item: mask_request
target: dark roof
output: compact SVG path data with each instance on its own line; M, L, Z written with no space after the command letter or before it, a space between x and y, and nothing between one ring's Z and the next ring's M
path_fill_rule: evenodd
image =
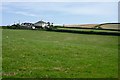
M43 23L47 23L43 21L39 21L34 24Z
M20 25L34 25L31 23L23 23Z
M31 23L21 23L24 24L33 24Z

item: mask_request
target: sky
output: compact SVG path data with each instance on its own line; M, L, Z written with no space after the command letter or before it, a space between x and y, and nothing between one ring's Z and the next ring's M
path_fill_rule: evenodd
M118 22L118 2L2 2L2 7L0 7L0 8L2 15L2 23L0 25L10 25L14 23L16 23L20 21L21 23L26 22L30 22L34 23L40 20L49 21L54 23L55 24L94 24L99 23L114 22Z

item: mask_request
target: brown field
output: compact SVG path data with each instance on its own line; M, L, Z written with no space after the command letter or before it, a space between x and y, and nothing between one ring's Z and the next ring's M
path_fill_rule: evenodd
M72 25L63 25L66 27L75 27L88 28L95 28L93 27L99 24L72 24L74 25L70 24Z
M118 26L118 24L108 24L106 25L105 25L100 26L104 29L119 29Z
M100 24L74 24L72 25L63 25L66 27L74 27L87 28L93 28L98 25ZM117 29L118 31L119 27L118 29L118 24L107 24L99 26L104 29Z

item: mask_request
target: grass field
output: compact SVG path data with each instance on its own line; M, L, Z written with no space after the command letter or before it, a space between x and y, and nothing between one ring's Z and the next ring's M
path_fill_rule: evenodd
M118 76L118 36L97 35L79 34L70 33L54 32L47 31L33 30L14 30L4 29L2 35L2 40L3 42L2 47L3 45L2 52L3 50L2 58L3 78L31 78L117 78Z

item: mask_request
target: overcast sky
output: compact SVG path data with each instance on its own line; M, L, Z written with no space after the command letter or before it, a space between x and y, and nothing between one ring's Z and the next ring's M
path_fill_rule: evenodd
M2 4L2 8L0 8L2 11L2 25L10 25L14 23L14 22L18 22L19 19L21 23L22 22L33 22L33 23L38 21L42 19L43 20L52 22L56 24L91 24L98 23L113 22L117 22L118 20L118 2L3 2Z

